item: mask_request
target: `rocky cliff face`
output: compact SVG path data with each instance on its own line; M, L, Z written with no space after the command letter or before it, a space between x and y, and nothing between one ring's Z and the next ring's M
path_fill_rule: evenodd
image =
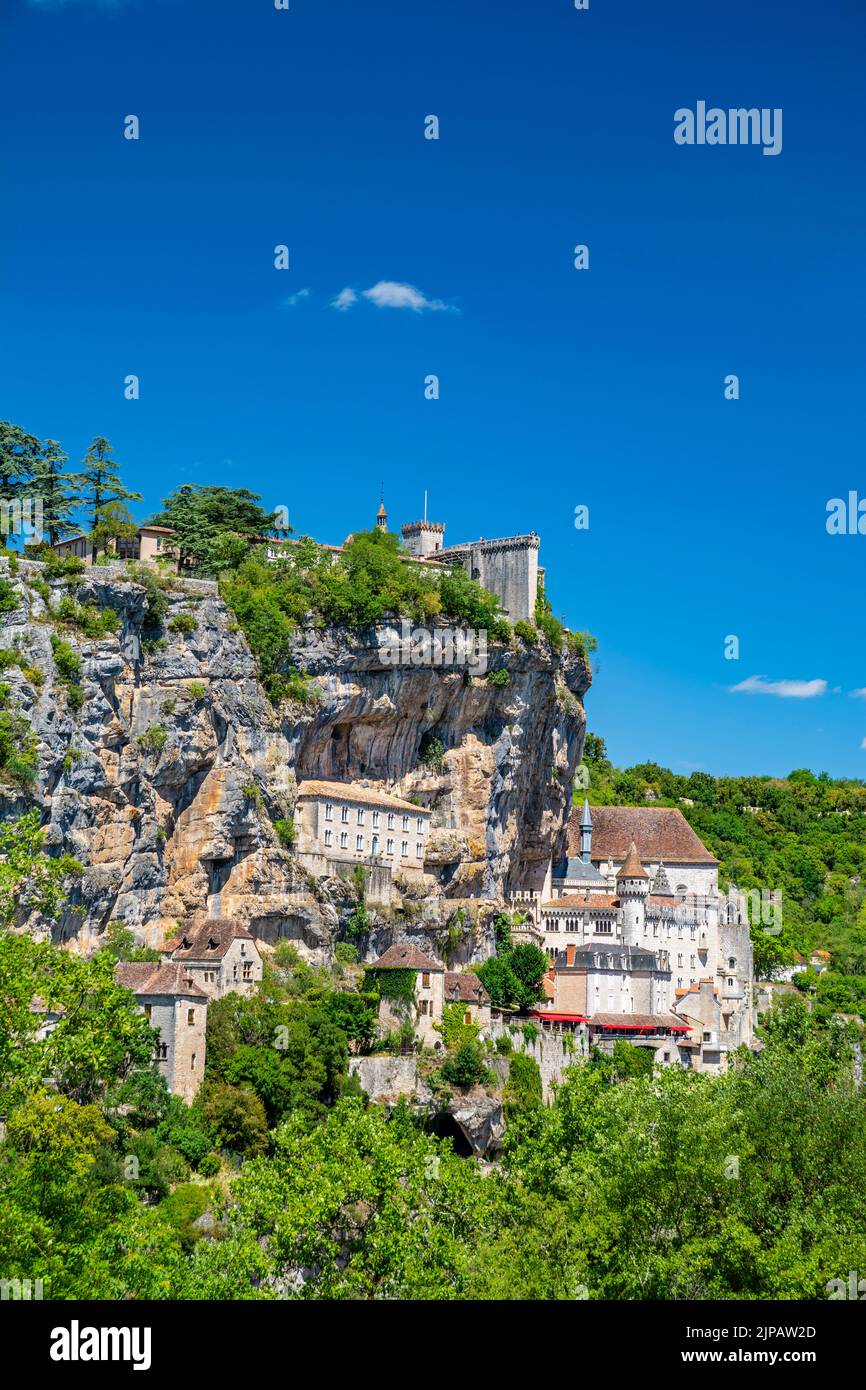
M58 930L86 948L113 918L121 918L154 946L184 918L203 913L238 917L266 942L286 933L315 955L326 950L354 896L342 880L312 883L280 841L273 822L291 816L297 782L308 777L366 780L430 807L433 812L429 876L409 913L379 914L371 945L377 950L410 925L433 936L468 899L480 931L464 943L464 959L482 952L483 918L513 888L530 885L552 850L561 851L573 777L582 746L584 719L581 699L590 679L582 659L554 656L545 645L491 650L491 658L510 672L505 687L459 671L384 665L377 632L301 629L286 660L311 676L311 699L275 712L257 681L253 656L214 585L173 582L161 627L147 642L147 594L121 570L89 570L83 579L50 583L52 610L70 592L78 604L114 609L120 622L118 633L89 641L73 626L59 624L35 586L45 584L42 567L24 562L13 577L19 610L3 614L0 645L19 645L27 660L3 673L15 703L26 713L39 741L39 774L32 794L43 808L50 846L73 853L85 867L75 906ZM80 656L83 701L77 710L52 654L51 633L58 632ZM417 761L424 734L441 741L447 751L435 771ZM23 797L0 787L4 816L24 809ZM40 687L21 667L37 667L45 677Z

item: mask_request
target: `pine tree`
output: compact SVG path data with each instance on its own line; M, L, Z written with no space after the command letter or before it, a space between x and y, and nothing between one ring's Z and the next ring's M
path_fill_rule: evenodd
M91 515L91 530L95 531L99 524L103 508L112 503L133 500L141 500L141 494L129 490L121 483L119 473L120 463L111 457L113 447L106 438L97 436L93 440L82 462L83 469L82 480L83 501Z
M64 472L64 466L68 458L57 441L48 439L41 447L35 463L32 485L33 494L42 501L43 528L52 546L76 528L72 518L82 500L79 490L85 481L82 474Z
M41 447L39 439L23 431L21 427L7 421L0 421L0 501L5 502L27 495L28 488Z

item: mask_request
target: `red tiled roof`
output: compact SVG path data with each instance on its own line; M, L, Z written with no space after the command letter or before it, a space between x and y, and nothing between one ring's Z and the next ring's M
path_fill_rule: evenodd
M632 839L642 859L647 862L663 861L668 865L678 863L698 863L712 865L718 862L705 847L678 808L593 806L591 810L593 825L591 857L593 861L605 860L609 856L617 861L625 859ZM581 807L575 806L569 815L568 855L579 855Z
M643 878L648 879L649 875L643 867L637 849L634 839L632 839L624 862L617 876L617 880L621 877L628 878Z
M369 969L411 969L429 972L444 972L445 966L441 963L426 955L413 943L398 943L390 947L382 956L372 963Z
M185 929L180 936L165 944L165 949L172 952L175 959L196 961L201 960L219 959L224 957L234 939L253 940L250 932L241 924L230 919L217 918L203 920Z
M471 972L452 972L446 971L444 984L446 1001L451 1001L455 1000L482 1005L490 1003L490 997L479 977Z
M192 982L183 966L172 962L119 962L115 971L115 979L118 984L130 990L137 996L176 996L207 999L208 995Z

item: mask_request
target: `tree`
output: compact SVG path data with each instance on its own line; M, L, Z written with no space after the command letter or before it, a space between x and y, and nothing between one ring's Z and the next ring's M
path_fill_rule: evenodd
M276 514L267 512L259 505L260 496L245 488L232 489L217 485L184 484L163 501L162 510L153 517L152 524L169 527L175 532L172 543L178 552L178 572L191 563L198 568L211 571L237 565L252 547L254 537L264 537L275 529Z
M41 447L37 436L28 434L18 426L6 421L0 421L0 501L7 502L26 495L34 472Z
M521 1009L527 1009L542 996L541 983L550 966L547 955L539 948L529 943L518 945L508 955L508 963L518 983L516 1001Z
M70 882L82 874L82 866L70 855L50 857L43 850L44 833L39 824L39 811L35 808L15 821L0 824L0 929L14 923L20 914L34 913L49 920L54 920L66 904Z
M141 494L129 490L121 483L119 462L111 457L113 451L110 442L105 437L97 436L93 440L82 462L81 486L82 490L82 500L90 513L90 531L96 533L105 508L114 503L141 499Z
M49 439L42 444L34 461L32 487L34 495L42 500L43 528L52 546L76 528L72 519L82 500L80 492L84 479L82 474L64 472L64 466L67 461L67 456L57 441Z
M121 539L133 539L138 533L138 526L131 513L124 503L113 501L103 505L100 511L99 520L91 532L91 540L95 554L105 553L114 548L114 543Z

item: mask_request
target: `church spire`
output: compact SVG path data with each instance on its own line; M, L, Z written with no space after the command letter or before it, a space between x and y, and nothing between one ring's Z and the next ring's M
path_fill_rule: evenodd
M592 821L588 798L585 797L580 823L580 857L583 862L589 863L591 859Z
M384 503L383 491L380 498L380 506L377 513L376 522L376 528L382 531L387 531L387 515Z

